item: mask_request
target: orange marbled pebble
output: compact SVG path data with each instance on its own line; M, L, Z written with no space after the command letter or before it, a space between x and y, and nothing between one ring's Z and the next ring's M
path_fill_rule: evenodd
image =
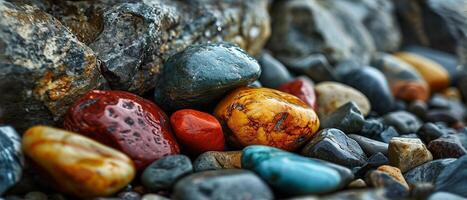
M132 161L126 155L122 153L83 136L63 130L44 126L35 126L26 131L22 139L23 151L29 157L43 170L50 176L57 189L65 193L82 198L91 197L108 196L118 191L131 182L135 175L135 169Z
M244 146L256 144L266 145L288 150L295 150L312 137L319 127L319 120L315 112L307 105L295 96L277 90L266 88L248 88L244 87L234 91L224 98L217 106L214 113L224 127L231 131L226 132L228 141L237 146Z
M450 80L448 72L439 64L432 60L418 55L406 52L400 52L393 54L398 58L412 65L422 76L429 85L431 90L435 91L439 91L446 88L450 86Z

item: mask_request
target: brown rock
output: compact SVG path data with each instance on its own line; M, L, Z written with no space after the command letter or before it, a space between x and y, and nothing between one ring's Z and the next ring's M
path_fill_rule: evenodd
M242 151L208 151L198 156L196 160L195 160L193 164L195 172L196 171L214 170L219 169L241 169L241 159Z
M378 166L377 170L380 171L387 173L395 179L400 183L408 188L409 188L408 184L405 179L403 175L402 174L401 170L395 167L394 167L387 165L383 165L379 167Z
M388 150L389 160L391 165L397 167L403 172L405 172L413 168L433 159L433 156L420 139L416 138L407 138L395 137L390 140Z

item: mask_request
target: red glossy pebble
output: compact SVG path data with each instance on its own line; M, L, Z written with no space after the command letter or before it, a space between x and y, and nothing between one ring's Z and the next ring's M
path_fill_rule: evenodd
M305 77L299 77L294 80L284 84L279 87L278 90L291 94L298 97L300 99L315 110L316 110L317 106L316 101L316 96L314 91L313 82L309 79Z
M186 147L188 153L193 154L199 154L208 151L220 151L224 150L225 146L225 142L224 137L221 126L218 120L213 116L207 113L201 112L196 110L188 109L183 109L177 111L173 113L170 119L173 128L177 138L180 143Z
M179 153L179 147L174 137L171 132L169 119L163 111L156 105L149 101L131 93L122 91L107 91L93 90L84 95L71 106L65 118L64 127L69 130L82 134L121 151L128 155L134 162L137 169L141 170L154 161L164 156Z

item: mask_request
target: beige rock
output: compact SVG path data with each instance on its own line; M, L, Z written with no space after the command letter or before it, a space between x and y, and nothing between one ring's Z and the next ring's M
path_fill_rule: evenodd
M367 187L367 185L363 179L357 179L349 183L347 187L350 188L355 188L355 189L359 188L363 188Z
M388 150L389 160L391 165L396 167L400 169L403 173L409 170L426 162L433 160L433 157L431 153L419 138L409 138L393 137L389 143Z
M59 191L82 198L106 196L110 195L118 191L131 182L135 175L135 169L133 163L126 155L122 153L83 136L63 130L44 126L36 126L27 130L23 136L22 143L24 153L28 156L54 179L50 182L55 184Z
M318 111L318 115L321 117L330 113L331 113L341 106L350 101L354 101L357 105L364 116L368 115L371 109L370 103L367 97L359 91L353 88L343 84L335 82L323 82L316 85L315 90L317 97Z

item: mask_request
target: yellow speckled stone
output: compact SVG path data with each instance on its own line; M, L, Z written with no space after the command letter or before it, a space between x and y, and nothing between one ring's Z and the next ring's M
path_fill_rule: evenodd
M449 87L450 83L449 73L439 64L432 60L412 53L404 52L399 52L394 54L398 58L412 65L422 76L428 84L433 91L439 91L448 87Z
M301 100L294 96L277 90L266 88L248 88L244 87L234 91L224 98L216 107L214 114L226 129L227 139L233 144L239 146L246 146L256 144L266 145L288 150L295 150L310 138L319 129L319 120L315 112Z
M36 126L27 130L22 139L23 151L28 156L52 177L57 189L68 194L83 198L91 197L108 196L118 191L131 182L135 175L135 169L131 160L124 154L78 134L59 129L43 126Z

